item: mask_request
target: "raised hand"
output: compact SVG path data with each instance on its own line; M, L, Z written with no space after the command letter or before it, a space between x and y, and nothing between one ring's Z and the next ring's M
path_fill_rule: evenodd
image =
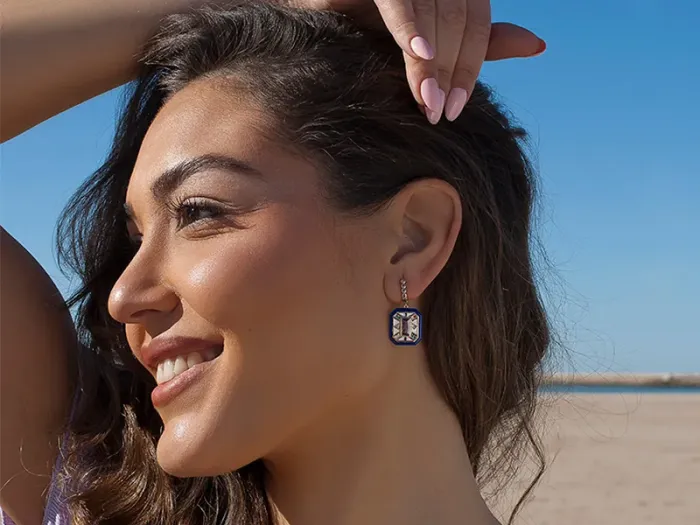
M484 61L535 56L544 52L547 44L529 30L513 24L491 22L490 0L372 0L300 0L308 7L325 8L345 13L366 23L376 23L381 20L404 52L407 75L412 92L431 123L437 123L443 114L449 120L455 120L460 114L472 91Z

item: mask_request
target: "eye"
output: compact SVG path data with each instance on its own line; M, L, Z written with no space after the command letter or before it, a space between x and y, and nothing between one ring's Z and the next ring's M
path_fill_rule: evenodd
M188 199L177 204L175 211L178 227L180 229L196 223L219 218L224 214L223 210L218 206L211 202L197 199Z

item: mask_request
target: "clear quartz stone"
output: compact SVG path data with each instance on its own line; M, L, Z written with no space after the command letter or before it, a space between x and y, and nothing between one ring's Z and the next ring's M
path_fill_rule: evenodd
M416 344L421 338L420 330L421 326L420 319L420 314L413 310L407 309L398 309L393 315L391 329L391 337L395 344Z

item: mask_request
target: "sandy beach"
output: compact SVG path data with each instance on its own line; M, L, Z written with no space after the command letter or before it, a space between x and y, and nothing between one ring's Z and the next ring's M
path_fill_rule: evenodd
M547 455L548 469L534 495L521 512L515 523L522 525L700 525L700 394L688 393L626 394L544 394L542 433ZM507 494L516 493L518 488L516 483Z

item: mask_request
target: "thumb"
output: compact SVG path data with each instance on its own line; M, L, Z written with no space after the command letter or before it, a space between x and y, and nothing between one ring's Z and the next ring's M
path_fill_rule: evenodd
M492 61L512 58L537 56L545 51L546 47L546 43L529 30L514 24L506 23L494 23L492 26L486 60Z

